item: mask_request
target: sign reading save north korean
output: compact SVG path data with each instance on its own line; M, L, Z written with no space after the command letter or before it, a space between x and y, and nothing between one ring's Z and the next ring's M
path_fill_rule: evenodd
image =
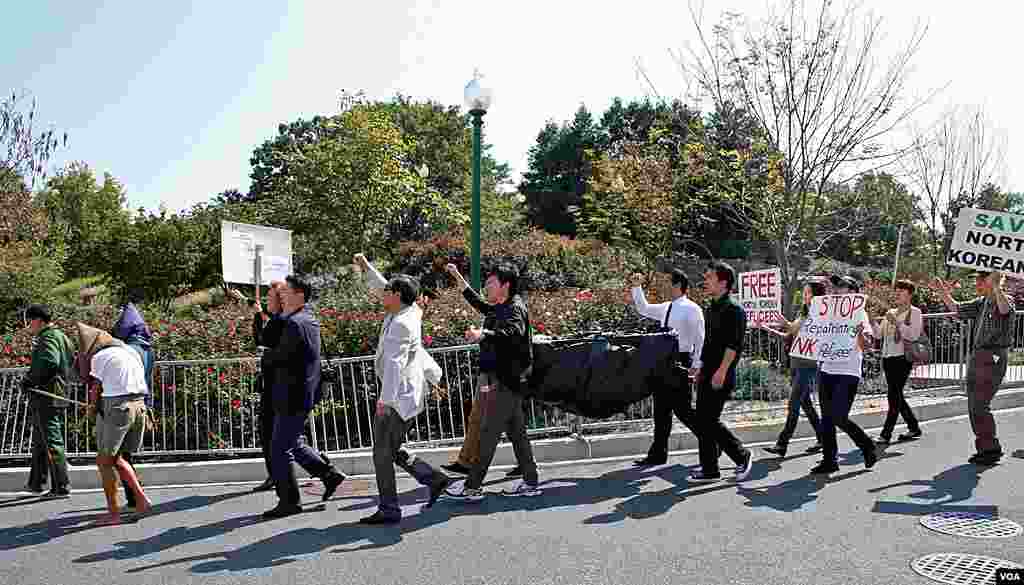
M947 258L947 265L977 270L997 271L1024 277L1024 215L980 209L967 208L960 211Z
M866 295L824 295L814 297L807 318L803 319L801 326L790 352L790 356L821 361L841 361L850 358L855 348L857 334L856 329L858 324L866 321Z
M782 317L782 292L781 271L777 269L762 270L740 273L739 278L739 302L746 312L749 325L778 322Z

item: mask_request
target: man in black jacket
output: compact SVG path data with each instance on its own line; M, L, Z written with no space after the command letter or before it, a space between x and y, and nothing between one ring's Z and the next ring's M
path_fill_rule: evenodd
M325 485L324 501L330 498L345 477L321 458L319 454L305 443L303 433L307 418L319 397L320 375L320 325L306 305L307 300L313 295L310 283L295 276L288 276L284 286L279 289L283 309L281 337L276 346L265 351L262 358L262 370L273 372L270 393L274 416L273 436L271 442L271 473L280 502L276 507L264 513L264 518L279 518L301 512L299 487L291 464L295 460L311 475L320 479Z
M466 340L480 345L480 369L478 381L482 414L479 461L474 465L467 479L452 485L445 493L451 497L479 502L483 497L482 482L493 459L501 432L505 431L512 445L524 478L512 488L506 488L503 493L509 496L539 496L537 469L527 435L520 387L532 364L532 357L528 310L526 304L518 294L518 272L513 266L502 264L490 272L485 283L486 302L471 288L453 264L447 264L446 269L462 287L464 298L485 317L482 328L470 328L466 333Z

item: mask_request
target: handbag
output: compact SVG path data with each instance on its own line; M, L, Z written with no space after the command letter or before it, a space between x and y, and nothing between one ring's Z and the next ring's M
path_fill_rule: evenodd
M932 348L930 339L922 327L922 332L915 341L903 340L904 348L904 355L907 360L913 364L928 364L931 360ZM910 326L910 321L911 309L909 307L904 325Z

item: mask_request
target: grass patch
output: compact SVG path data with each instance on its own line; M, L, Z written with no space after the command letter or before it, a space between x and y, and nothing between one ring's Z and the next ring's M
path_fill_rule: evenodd
M80 290L84 288L91 287L96 288L98 292L97 299L99 301L107 296L107 288L102 284L103 276L88 276L70 280L55 287L51 290L51 294L57 299L72 304L80 304L81 300L80 294Z

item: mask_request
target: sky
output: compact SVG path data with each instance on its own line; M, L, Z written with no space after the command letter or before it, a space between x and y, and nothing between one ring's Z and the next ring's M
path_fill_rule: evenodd
M247 191L252 149L276 134L278 124L337 111L340 90L363 90L372 99L387 99L398 93L461 105L464 87L478 67L496 98L485 119L485 134L499 160L510 163L515 177L526 169L528 151L546 120L568 120L582 102L598 116L615 97L644 97L650 88L637 74L636 61L642 62L660 95L682 96L686 82L668 53L695 41L687 1L585 2L572 0L508 2L448 0L390 0L362 3L313 0L256 4L231 0L166 2L33 0L4 8L10 19L0 40L0 52L8 57L0 64L0 89L28 91L37 100L38 120L69 134L69 144L52 160L54 169L71 160L85 161L99 173L108 172L124 184L130 207L182 209L231 188ZM947 106L982 106L1007 141L1006 174L999 180L1008 190L1024 190L1024 169L1012 163L1024 157L1024 109L1019 105L1020 83L1013 63L1019 55L1019 24L1024 8L1012 0L978 0L968 3L939 0L864 0L864 5L882 19L888 48L908 38L916 22L929 26L908 85L916 95L942 87L942 92L918 116L917 124L928 125ZM702 13L709 24L726 8L756 15L768 5L761 1L705 0Z

